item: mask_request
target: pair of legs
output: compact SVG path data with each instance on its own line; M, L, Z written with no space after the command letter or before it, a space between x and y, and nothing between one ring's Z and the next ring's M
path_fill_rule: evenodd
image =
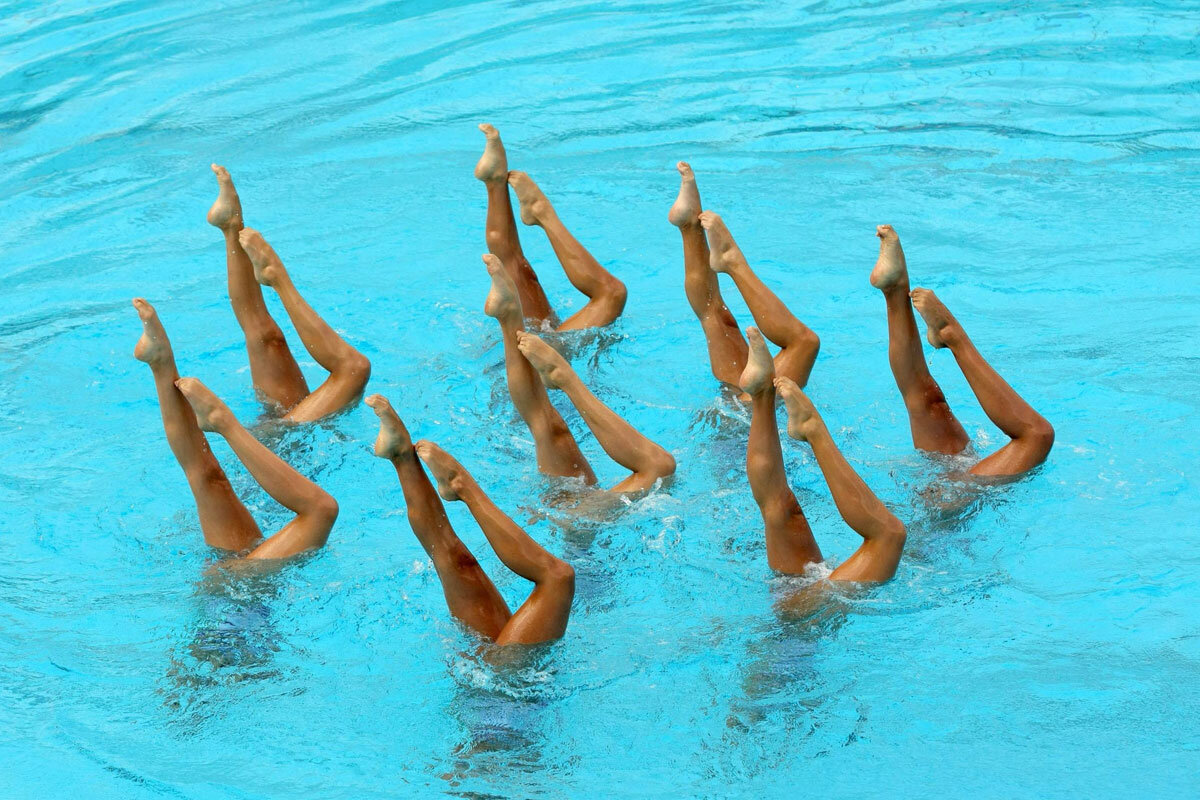
M489 254L482 256L493 282L485 304L485 313L497 319L501 328L510 396L534 438L539 470L546 474L579 477L589 484L596 483L595 475L562 417L549 400L547 387L563 390L609 456L632 473L612 488L613 492L635 492L647 490L658 480L675 473L675 460L665 449L646 438L593 394L561 355L538 337L526 331L519 290L510 273L496 255Z
M210 546L245 554L248 559L280 559L323 546L339 511L332 497L280 459L243 428L226 405L196 379L179 377L168 337L153 307L140 297L133 301L143 325L143 333L135 349L135 357L149 365L155 380L166 438L187 478L197 506L202 533ZM264 542L260 529L236 494L208 445L203 430L219 433L261 486L279 503L296 513L294 519Z
M802 574L809 565L823 559L801 507L787 482L776 420L776 391L783 398L789 415L788 434L793 438L809 443L843 521L865 540L858 550L830 574L833 581L882 582L892 578L900 559L906 536L904 525L875 496L841 454L816 409L792 379L776 375L775 367L760 331L748 327L749 352L747 365L740 378L741 388L751 397L752 417L747 453L747 476L764 521L768 560L772 569L785 574Z
M505 150L495 127L483 123L479 127L486 137L485 150L474 171L476 178L486 183L488 200L486 227L487 250L502 261L518 289L522 310L540 325L554 320L554 314L536 275L521 248L509 194L510 184L517 194L522 222L543 228L569 280L588 300L584 307L557 326L559 330L575 330L609 324L621 314L627 299L626 286L606 270L572 235L561 221L550 202L526 173L508 170Z
M728 384L737 384L747 361L748 346L721 295L717 274L726 273L733 279L763 335L782 349L775 357L775 369L778 375L789 378L801 386L806 385L819 350L819 337L795 316L753 271L719 216L702 208L694 173L688 163L680 161L677 166L681 176L680 192L668 215L669 221L680 229L683 242L685 273L685 291L692 309L700 321L706 338L712 372L717 379Z
M927 339L935 348L949 348L987 415L1012 441L971 468L972 475L1009 476L1021 474L1044 462L1052 447L1055 435L1052 426L1027 403L1012 388L983 358L958 322L932 291L920 288L911 291L905 258L898 236L892 227L884 224L876 229L881 242L879 256L869 281L884 294L887 309L890 366L908 412L914 445L919 449L949 454L963 451L970 439L948 406L944 395L928 370L912 309L914 305L927 324Z
M343 340L312 308L298 292L278 255L257 231L244 227L240 199L226 168L213 164L212 168L218 180L220 194L206 216L209 223L222 230L225 239L229 296L234 312L245 336L253 384L262 393L285 410L285 419L296 422L313 421L346 407L360 395L370 375L370 364L367 358ZM265 304L260 284L276 290L308 353L331 374L315 391L310 391L278 325L271 316Z
M375 454L392 462L400 481L412 529L436 567L451 614L477 632L501 644L533 644L560 638L565 633L575 589L574 570L569 564L551 555L496 506L459 462L431 442L421 441L414 446L407 430L384 396L375 394L365 400L380 418L380 431L375 446ZM535 584L531 594L515 613L510 612L500 593L449 524L439 493L445 499L464 501L502 562L512 571ZM439 485L436 493L417 457L429 467Z

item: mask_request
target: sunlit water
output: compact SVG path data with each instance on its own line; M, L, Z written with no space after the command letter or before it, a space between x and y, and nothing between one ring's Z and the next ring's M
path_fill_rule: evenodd
M1200 385L1197 196L1200 185L1200 3L1113 2L515 3L158 3L9 2L0 25L0 789L4 797L370 797L1183 796L1200 791L1200 604L1196 419ZM504 508L579 571L577 602L566 639L504 665L449 619L434 571L409 530L393 470L369 454L375 418L361 406L321 425L254 430L338 498L343 512L326 549L274 573L228 581L212 575L189 491L164 441L149 371L130 357L140 328L128 298L143 294L159 306L184 373L202 377L249 423L262 419L225 289L222 239L202 218L215 193L209 162L229 165L252 223L276 245L311 303L374 362L371 389L387 393L415 432L457 453ZM721 398L683 291L679 235L666 222L680 157L695 164L706 206L721 211L760 274L824 340L810 390L852 463L910 527L909 546L895 581L801 626L779 619L772 603L789 588L767 571L760 519L744 478L745 411ZM471 175L485 119L501 127L513 167L531 171L579 238L630 287L628 310L609 330L565 338L575 365L601 397L678 457L678 479L604 523L577 521L556 507L506 393L495 322L482 315L484 191ZM880 221L898 227L916 282L938 289L997 367L1058 429L1048 464L1016 485L987 488L954 514L934 513L927 489L946 467L914 453L887 363L883 300L867 283ZM784 443L790 477L832 564L855 549L805 445ZM1001 443L946 352L931 367L982 452ZM558 310L580 305L539 230L522 239ZM501 567L462 507L452 508L453 522L514 606L528 587ZM287 519L216 440L213 447L266 530ZM560 395L556 398L604 482L620 477ZM314 385L320 377L272 296L269 300ZM751 320L732 287L726 295L743 325Z

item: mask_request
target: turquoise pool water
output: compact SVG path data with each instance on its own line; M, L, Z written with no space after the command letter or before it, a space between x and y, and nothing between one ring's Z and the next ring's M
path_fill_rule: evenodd
M1196 548L1199 371L1196 200L1200 186L1198 2L901 2L163 3L129 2L9 2L0 27L0 787L3 797L976 797L1189 796L1200 792L1200 548ZM408 528L393 471L368 453L377 425L365 407L304 429L259 425L257 433L337 496L343 512L326 549L275 574L234 582L212 578L189 492L165 444L148 370L130 357L140 327L128 298L151 298L171 332L182 372L203 378L248 423L261 417L225 289L221 237L203 221L215 192L209 162L230 166L252 223L276 245L314 306L374 361L371 389L387 393L415 432L456 452L507 510L579 571L576 608L565 640L500 669L448 617L435 574ZM680 157L694 163L706 205L722 213L759 272L824 340L809 389L853 463L910 527L907 555L894 582L805 628L776 618L760 523L743 475L746 413L720 397L683 290L679 234L666 223ZM570 518L553 506L505 389L495 323L481 314L484 191L470 174L481 147L480 120L501 128L513 168L530 171L577 235L631 290L626 314L612 329L567 339L574 363L597 393L677 456L679 478L604 525ZM883 301L867 284L881 221L900 230L915 281L937 289L1002 373L1058 428L1058 446L1040 472L1015 485L987 489L958 514L934 514L925 498L941 467L913 451L887 363ZM846 558L858 541L841 523L806 447L785 443L791 478L831 562ZM931 366L981 450L999 440L945 352ZM532 230L522 240L558 309L579 307L543 236ZM527 586L503 570L461 506L451 519L512 602ZM215 439L214 448L266 529L286 519ZM571 411L567 415L604 482L619 476Z

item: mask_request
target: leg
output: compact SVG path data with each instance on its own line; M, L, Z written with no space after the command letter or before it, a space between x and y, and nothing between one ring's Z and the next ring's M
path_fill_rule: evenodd
M474 557L453 531L442 504L416 456L407 430L386 399L377 393L366 400L380 419L380 431L375 446L375 455L390 460L399 477L412 530L434 564L451 614L470 628L491 639L496 639L512 615L500 594Z
M518 347L540 375L546 387L563 389L595 436L600 445L613 460L631 470L633 474L613 487L610 492L638 492L651 489L656 482L675 473L676 461L670 453L641 434L594 395L560 354L539 338L527 332L520 332L518 336Z
M521 219L525 224L542 226L568 278L574 287L590 299L588 303L559 326L558 330L573 330L608 325L620 315L626 303L627 293L625 285L602 267L599 263L573 236L561 221L550 202L527 174L510 170L507 180L516 192L520 206Z
M705 211L700 216L701 223L707 234L711 250L710 265L714 272L727 272L733 279L764 336L782 349L775 357L775 369L780 376L792 378L801 386L806 384L819 350L819 339L815 333L796 318L779 299L754 273L720 217L714 213Z
M1011 438L1011 442L970 469L971 474L993 476L1010 476L1026 472L1044 461L1052 448L1055 434L1052 426L1014 391L1008 383L987 363L968 337L961 325L931 291L919 288L912 291L913 304L927 323L929 341L936 347L949 347L984 411L995 425Z
M870 278L871 284L883 292L886 303L889 338L889 363L908 412L914 446L922 450L951 454L960 452L968 445L969 437L953 414L940 388L929 372L917 330L909 294L909 279L904 254L897 235L890 225L877 226L877 235L880 239L880 254Z
M482 256L492 280L492 287L485 303L485 313L497 319L501 327L509 392L515 406L534 438L539 470L545 474L582 477L589 484L595 484L595 476L564 420L549 400L545 385L517 346L517 335L524 331L523 317L516 286L498 258L489 254Z
M802 574L809 565L822 560L822 555L797 499L787 483L776 418L776 393L774 383L774 365L761 334L756 328L748 328L749 350L748 363L740 378L740 386L751 398L752 416L747 449L746 469L751 489L764 521L768 563L773 570L787 574Z
M244 228L240 200L228 172L224 167L214 164L212 169L219 183L219 195L207 214L207 221L223 231L225 242L228 290L233 310L245 336L253 386L287 411L309 394L308 387L279 327L268 311L250 261L238 238L240 231Z
M485 152L475 167L474 176L486 184L488 200L486 223L486 240L489 252L501 259L517 287L523 310L539 323L555 321L553 311L532 267L521 249L509 194L506 152L496 129L486 122L478 127L486 136Z
M251 435L237 420L227 406L199 381L193 378L181 378L175 383L194 411L200 429L220 433L262 488L283 506L296 513L296 517L277 533L258 546L247 555L247 559L283 559L324 545L338 514L338 505L332 497L287 464Z
M367 358L343 340L312 308L300 295L277 254L256 230L244 228L238 237L251 260L258 283L275 288L307 351L324 368L330 372L330 377L288 413L285 418L295 422L310 422L338 411L354 401L361 393L370 375L370 363Z
M260 529L233 490L225 474L214 456L190 406L175 385L178 375L172 349L164 329L153 307L143 299L132 300L143 324L144 331L135 348L135 357L151 366L157 391L163 423L169 446L183 469L196 502L200 524L206 542L213 547L239 552L254 546L262 539Z
M423 441L416 445L417 453L434 475L442 498L464 501L500 559L512 571L535 584L533 591L496 638L497 644L532 644L561 638L566 629L575 587L575 572L569 564L551 555L496 506L459 462L432 443Z
M794 382L786 378L777 378L775 383L789 413L788 433L792 438L809 442L843 520L864 539L863 545L831 574L831 580L862 582L885 582L894 575L901 556L906 535L904 526L869 489L839 451L823 421L813 405Z
M683 243L685 280L685 293L694 312L700 321L706 339L712 372L719 381L736 385L747 361L747 346L734 318L722 299L716 274L709 268L710 254L706 238L699 217L701 206L697 185L690 165L681 161L676 165L681 175L680 192L668 215L669 221L680 229Z

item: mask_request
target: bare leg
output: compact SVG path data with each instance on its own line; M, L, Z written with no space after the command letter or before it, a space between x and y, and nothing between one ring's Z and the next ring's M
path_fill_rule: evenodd
M257 544L262 538L260 529L233 490L224 472L213 454L190 406L174 384L179 377L168 337L153 307L143 299L137 297L132 301L143 324L144 331L135 348L135 357L151 366L157 391L164 428L169 445L186 476L197 506L200 525L206 542L213 547L240 552Z
M375 454L393 464L400 481L412 530L434 564L451 614L472 629L491 639L497 638L512 615L500 594L470 551L455 534L447 517L443 505L416 456L407 430L384 396L375 394L365 400L380 419L380 432L375 444Z
M519 349L538 372L546 386L563 390L575 406L603 449L614 460L634 473L611 488L612 492L637 492L649 489L660 479L674 474L676 463L670 453L641 434L594 395L560 354L535 335L521 331L517 336Z
M740 387L751 397L752 415L747 450L746 469L751 489L764 521L768 563L773 570L787 574L802 574L809 565L822 560L822 555L802 510L787 481L776 418L776 400L774 364L761 334L755 327L747 328L749 344L748 363L740 378Z
M719 381L736 385L747 359L747 346L734 318L722 298L717 277L709 266L710 254L704 231L700 223L701 202L693 171L686 162L680 161L677 166L681 176L681 186L679 194L668 215L669 221L680 229L683 243L685 279L685 292L692 309L700 321L706 338L712 373Z
M863 545L831 574L831 580L863 582L885 582L893 576L900 560L906 535L904 526L871 491L841 454L823 421L811 402L794 382L786 378L776 378L775 385L787 408L789 416L788 432L791 437L809 443L843 520L864 539Z
M936 347L949 347L986 414L1012 441L974 466L969 472L979 475L1000 476L1018 475L1042 463L1052 448L1055 435L1052 426L1014 391L1008 383L987 363L968 337L961 325L930 290L918 288L912 291L913 304L928 326L927 338Z
M494 504L461 464L431 442L423 441L416 444L417 453L429 468L437 482L439 492L444 499L464 501L499 558L512 571L536 585L529 597L513 615L496 638L497 644L532 644L561 638L566 629L575 587L575 575L572 566L548 553Z
M534 438L539 470L545 474L582 477L589 484L595 483L595 475L562 417L550 402L545 385L517 346L517 336L524 331L523 317L516 286L498 258L491 254L482 256L493 282L485 304L485 313L497 319L501 326L509 391L515 406Z
M279 257L258 231L245 227L238 236L253 265L254 274L259 283L274 288L284 305L307 351L323 367L330 372L329 378L291 410L284 418L296 422L309 422L339 411L355 400L361 393L370 375L370 361L342 339L311 307L299 294Z
M725 272L732 277L764 336L782 349L775 357L775 370L780 376L792 378L801 386L806 384L819 351L819 339L815 333L796 318L779 299L754 273L720 217L713 212L705 211L700 214L701 225L707 232L710 249L710 265L714 272Z
M237 236L244 227L240 200L228 172L224 167L213 164L212 169L219 183L219 196L208 212L207 221L223 232L227 259L227 282L232 308L245 336L253 386L288 411L309 394L308 387L279 327L268 311L250 261Z
M960 452L968 445L969 438L962 426L953 414L940 387L930 374L916 326L909 293L910 289L905 257L897 234L890 225L877 226L877 235L880 239L880 254L870 277L871 284L883 293L886 301L889 341L889 363L908 412L914 446L922 450L952 454Z
M561 221L552 205L531 178L525 172L509 171L508 182L517 193L522 221L528 225L538 225L543 228L568 278L574 287L590 299L586 305L558 326L558 330L575 330L606 325L616 319L624 308L628 296L625 285L602 267L599 263L573 236Z
M179 378L175 384L193 409L200 429L219 433L265 491L283 506L296 513L296 517L278 532L246 555L250 559L282 559L323 546L338 515L338 505L330 495L292 468L251 435L237 420L227 406L196 378Z
M555 321L553 311L532 267L521 249L508 187L508 170L506 153L497 131L491 124L478 125L486 138L485 150L474 171L475 177L485 183L488 197L486 224L486 240L489 252L500 258L516 285L524 312L539 323Z

